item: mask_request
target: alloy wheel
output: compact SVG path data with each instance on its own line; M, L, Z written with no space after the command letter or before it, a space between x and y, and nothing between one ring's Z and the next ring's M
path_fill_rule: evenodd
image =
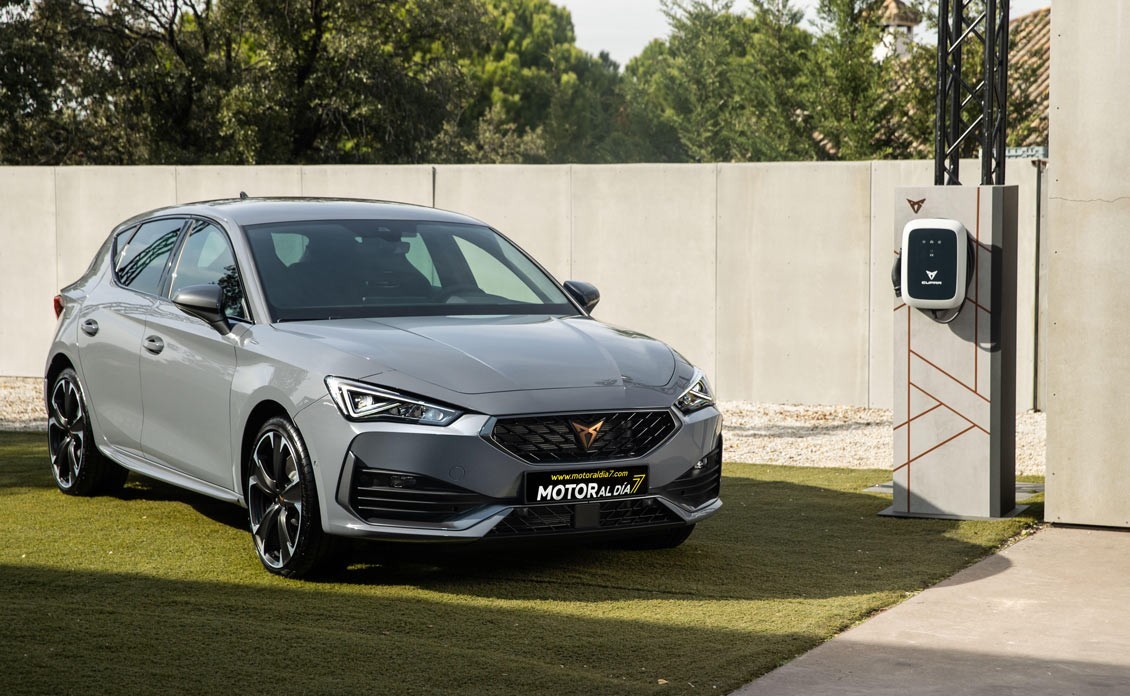
M261 434L252 451L251 468L248 484L248 502L251 530L258 553L263 562L272 568L281 568L289 562L298 547L303 513L303 488L294 444L286 434L278 430L271 429Z
M84 467L86 420L86 413L77 383L72 377L64 376L55 383L49 401L48 435L50 455L53 473L60 488L69 489L74 486Z

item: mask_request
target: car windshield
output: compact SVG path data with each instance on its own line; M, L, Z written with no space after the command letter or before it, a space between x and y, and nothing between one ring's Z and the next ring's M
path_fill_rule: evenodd
M326 220L248 225L245 229L269 308L275 321L293 321L364 317L472 314L573 314L577 312L553 280L512 244L489 228L477 225L419 221L381 220Z

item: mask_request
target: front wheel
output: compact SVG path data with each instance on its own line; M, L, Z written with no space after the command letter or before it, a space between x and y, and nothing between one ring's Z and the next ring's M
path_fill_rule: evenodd
M322 531L314 474L303 440L294 425L287 418L275 417L267 421L257 433L247 466L246 499L249 510L250 529L258 558L268 571L289 578L301 578L319 570L333 552L334 540Z
M84 496L115 492L123 486L129 472L101 454L95 445L89 415L79 380L74 369L67 368L58 374L51 386L47 402L48 416L48 443L53 478L59 490L67 495Z

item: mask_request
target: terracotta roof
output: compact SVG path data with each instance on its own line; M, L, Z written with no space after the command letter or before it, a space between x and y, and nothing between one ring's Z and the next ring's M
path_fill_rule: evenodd
M917 11L900 0L885 0L880 12L880 24L884 26L903 26L910 27L917 26L921 21L921 16Z
M1012 135L1010 144L1017 146L1048 145L1048 128L1050 69L1050 20L1051 8L1043 8L1010 21L1009 83L1010 115L1009 130Z

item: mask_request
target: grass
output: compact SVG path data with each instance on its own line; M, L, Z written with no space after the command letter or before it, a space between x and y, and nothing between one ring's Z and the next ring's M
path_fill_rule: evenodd
M93 691L539 694L725 693L803 652L870 614L951 575L1033 525L1043 512L1038 503L1022 518L999 521L910 520L876 516L890 499L860 491L889 478L889 472L728 464L723 487L724 509L677 549L650 553L594 549L480 549L457 554L426 547L392 553L375 546L329 582L287 582L264 573L254 556L241 509L133 477L121 496L78 500L56 492L49 474L43 435L0 435L0 689L7 693Z

